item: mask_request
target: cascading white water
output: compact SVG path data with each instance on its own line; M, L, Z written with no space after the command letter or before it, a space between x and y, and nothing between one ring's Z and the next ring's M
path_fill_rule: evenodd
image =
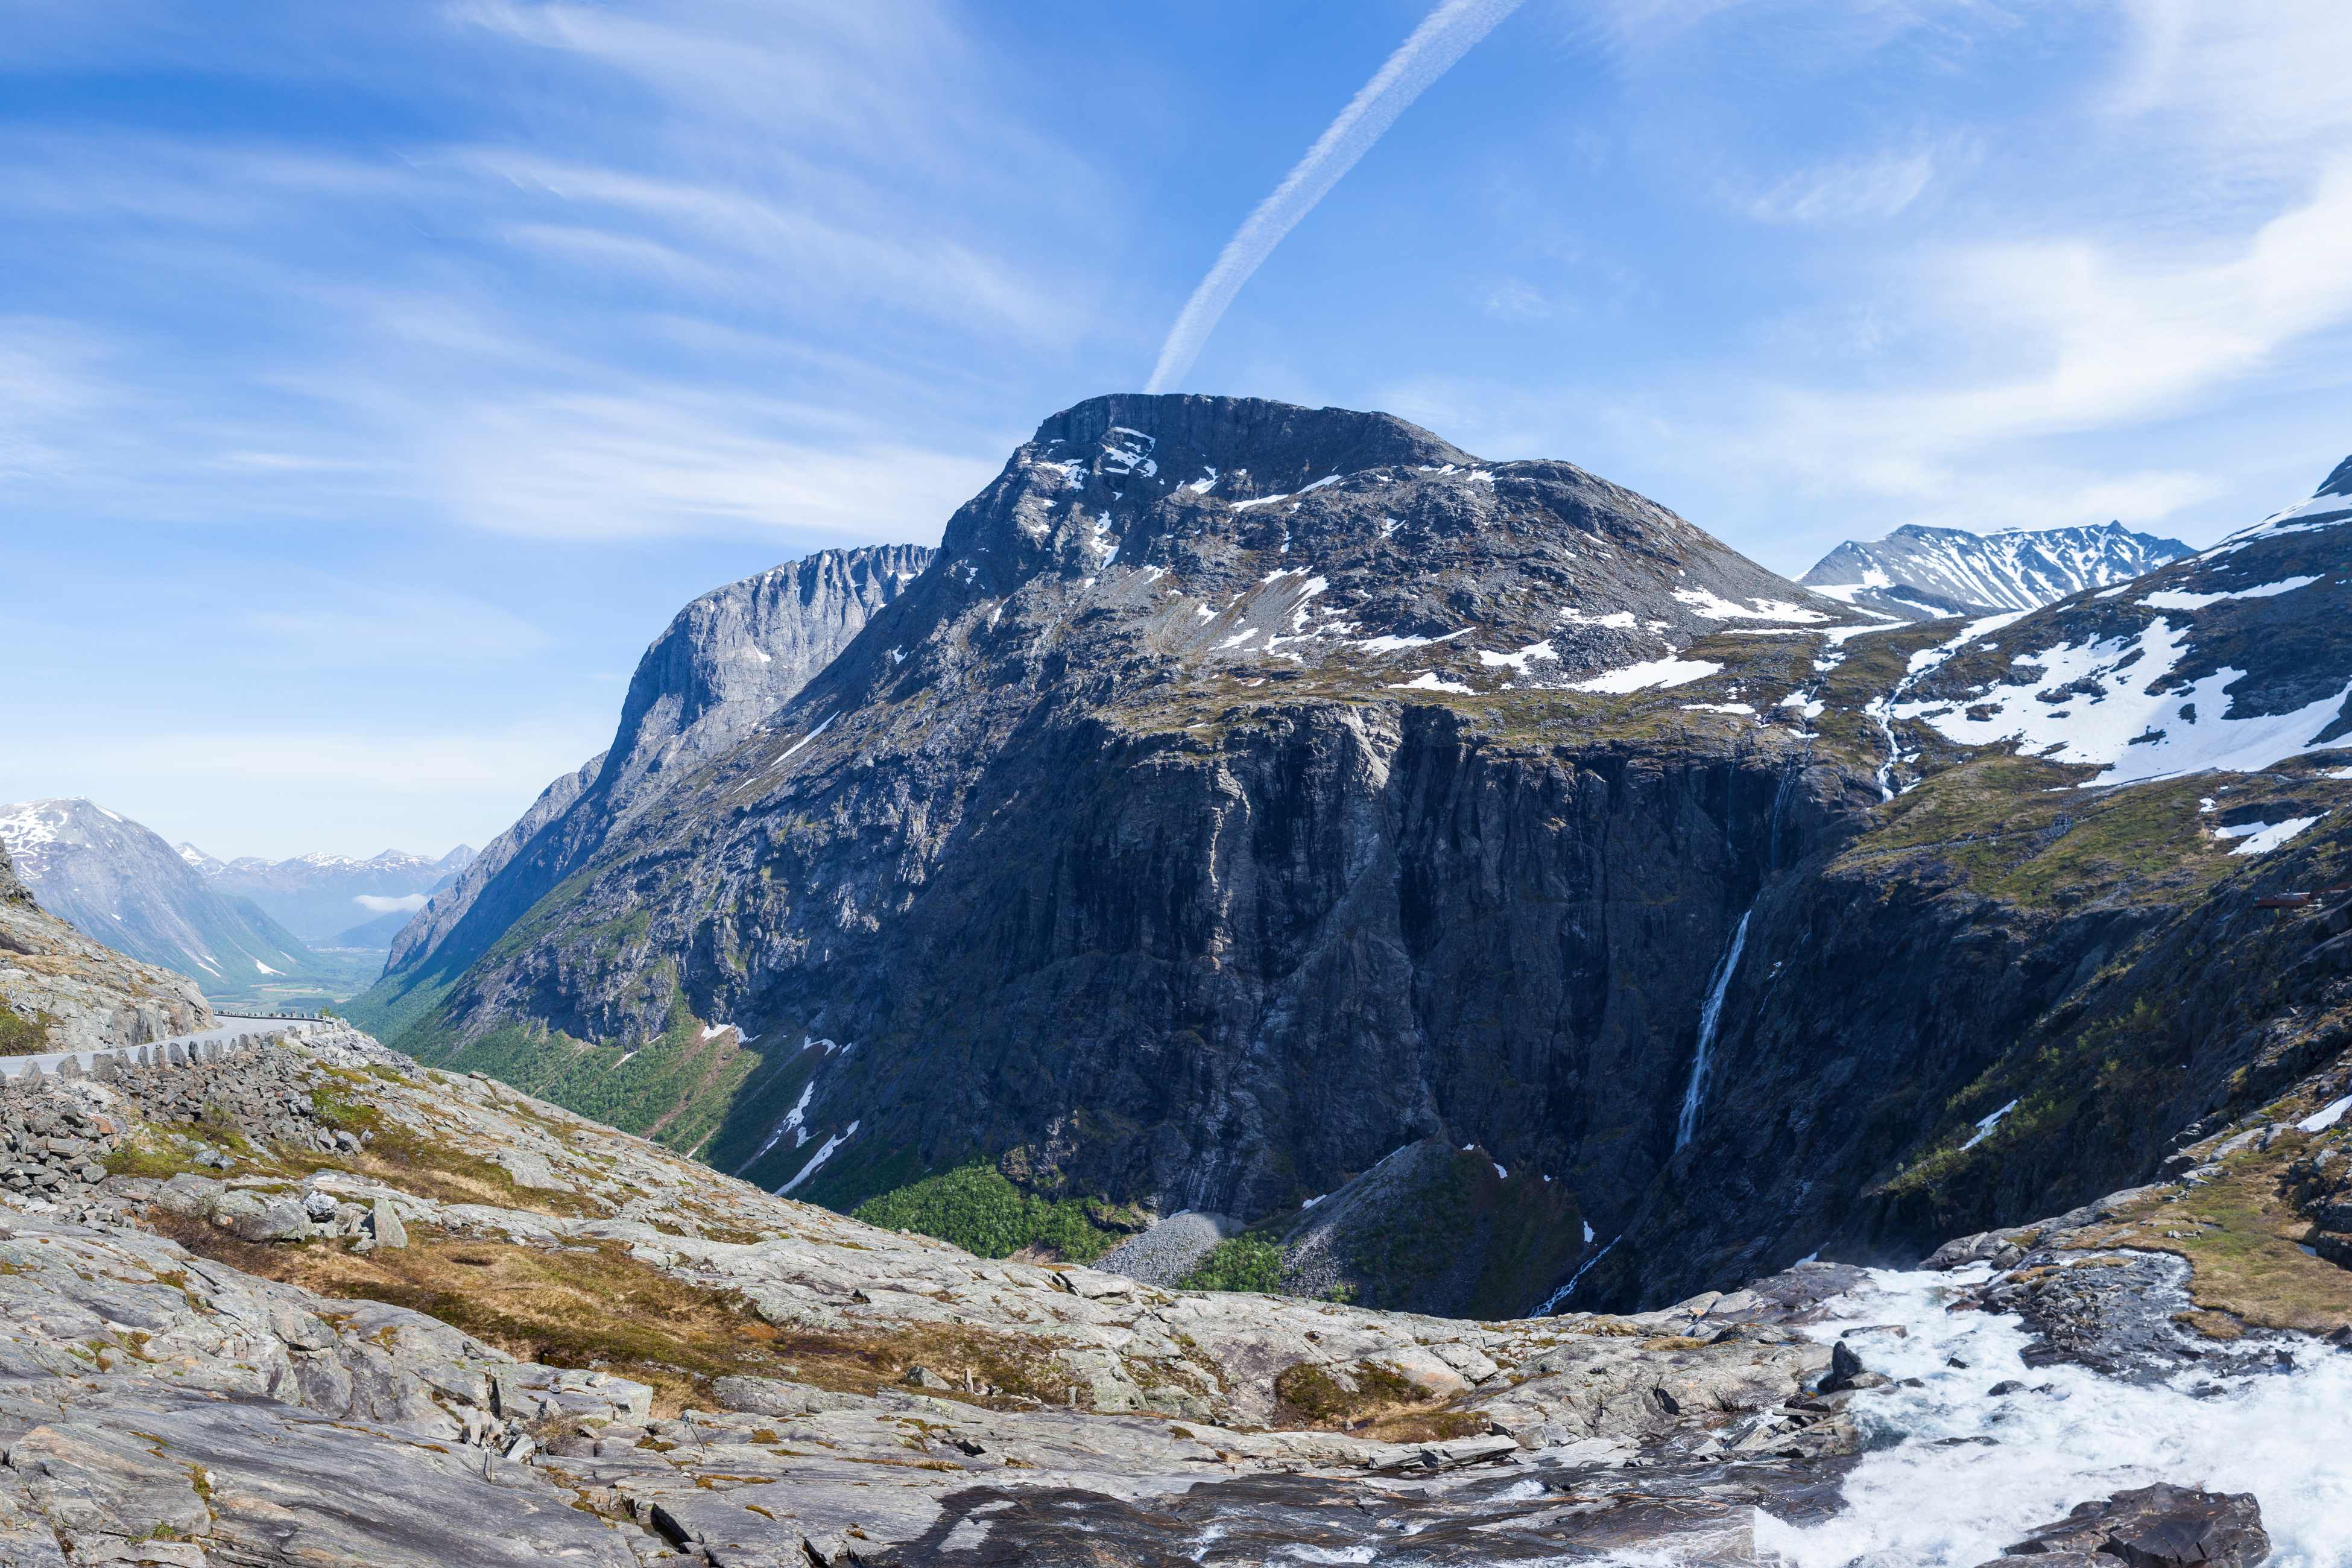
M1706 1077L1726 994L1738 964L1753 910L1742 915L1728 947L1712 976L1709 990L1702 1009L1696 1058L1678 1121L1676 1149L1685 1146L1692 1139L1703 1100Z
M1607 1256L1622 1238L1621 1234L1582 1263L1568 1281L1544 1300L1530 1316L1538 1318L1549 1316L1571 1296L1586 1274Z
M1885 1271L1829 1305L1834 1319L1810 1331L1825 1341L1862 1325L1901 1328L1849 1338L1869 1368L1900 1381L1857 1395L1849 1409L1862 1429L1865 1452L1843 1488L1848 1507L1828 1521L1798 1529L1759 1513L1756 1539L1760 1562L1792 1568L1843 1568L1860 1560L1923 1568L1973 1568L2034 1528L2063 1518L2074 1505L2158 1481L2255 1496L2274 1550L2265 1568L2342 1568L2352 1562L2352 1355L2307 1340L2295 1345L2294 1371L2222 1380L2194 1369L2152 1385L2130 1384L2069 1364L2028 1367L2021 1355L2032 1338L2017 1316L1946 1310L1958 1286L1983 1279L1983 1268L1954 1274ZM2028 1387L1996 1398L1990 1389L2012 1379Z

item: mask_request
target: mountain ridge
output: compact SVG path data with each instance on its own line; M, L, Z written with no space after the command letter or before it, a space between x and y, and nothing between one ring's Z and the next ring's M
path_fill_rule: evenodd
M247 900L213 891L166 842L144 826L85 799L46 799L0 806L0 837L44 908L90 937L146 961L221 987L243 988L261 977L298 975L310 968L310 955L301 942Z
M2119 522L2045 530L2007 530L1980 534L1965 530L1906 524L1874 542L1847 541L1828 553L1800 579L1809 586L1857 607L1906 621L2029 609L2136 577L2190 552L2182 542L2133 531Z
M0 835L0 1056L134 1046L213 1026L214 1015L194 982L165 968L141 963L94 941L44 909L16 869L5 835Z
M632 677L612 746L575 772L549 784L522 817L425 904L393 941L383 983L354 1005L371 1020L405 1016L412 994L430 994L436 973L469 962L543 895L594 854L610 832L671 774L693 770L793 696L928 565L933 552L924 546L898 545L824 551L717 588L689 603L649 645Z
M1266 1225L1425 1139L1475 1144L1520 1180L1553 1178L1590 1234L1571 1261L1591 1301L1626 1304L1784 1266L1839 1237L1895 1255L1929 1234L2002 1218L1967 1129L1991 1111L1980 1075L2034 1078L2007 1047L2047 1028L2053 1062L2181 978L2144 966L2116 982L2098 955L2149 952L2335 850L2340 816L2263 859L2244 858L2200 822L2193 787L2066 806L2050 793L2090 771L1948 737L1892 695L1955 628L1879 620L1768 573L1669 511L1565 462L1488 464L1399 420L1230 400L1117 395L1055 415L950 522L940 557L807 685L722 752L673 781L404 1023L404 1047L606 1112L730 1171L845 1207L984 1162L1038 1198L1209 1210ZM2242 1029L2200 1047L2189 1120L2250 1083ZM2076 1123L2020 1114L1981 1148L2038 1170ZM1533 1251L1466 1264L1501 1298L1562 1287ZM2336 784L2295 773L2236 784L2244 811ZM2140 1143L2084 1164L2123 1184ZM2345 635L2321 626L2306 660L2335 658ZM2038 825L2011 848L2003 819Z

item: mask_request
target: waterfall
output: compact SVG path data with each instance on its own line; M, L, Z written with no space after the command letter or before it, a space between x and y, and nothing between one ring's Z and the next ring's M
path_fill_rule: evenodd
M1622 1234L1595 1253L1576 1269L1570 1280L1543 1301L1530 1316L1538 1318L1551 1315L1558 1307L1570 1297L1586 1274L1607 1256L1622 1238Z
M1712 1047L1717 1032L1723 1002L1740 959L1753 908L1739 920L1727 949L1713 974L1700 1017L1696 1051L1678 1123L1676 1149L1685 1146L1693 1137L1703 1098Z

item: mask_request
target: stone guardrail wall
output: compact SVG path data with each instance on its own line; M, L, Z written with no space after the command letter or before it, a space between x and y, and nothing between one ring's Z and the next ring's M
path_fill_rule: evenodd
M50 1053L21 1057L0 1057L0 1082L36 1081L45 1079L68 1079L88 1078L106 1081L122 1073L176 1068L219 1061L232 1052L289 1035L299 1037L310 1033L310 1020L288 1020L289 1027L231 1033L226 1027L134 1047ZM238 1022L275 1022L240 1016Z

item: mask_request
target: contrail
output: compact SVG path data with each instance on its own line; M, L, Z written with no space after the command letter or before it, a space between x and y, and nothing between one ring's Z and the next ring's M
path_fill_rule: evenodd
M1286 235L1319 202L1418 96L1516 9L1523 0L1444 0L1423 21L1351 100L1276 188L1241 226L1189 300L1167 337L1146 390L1158 394L1186 374L1234 296Z

